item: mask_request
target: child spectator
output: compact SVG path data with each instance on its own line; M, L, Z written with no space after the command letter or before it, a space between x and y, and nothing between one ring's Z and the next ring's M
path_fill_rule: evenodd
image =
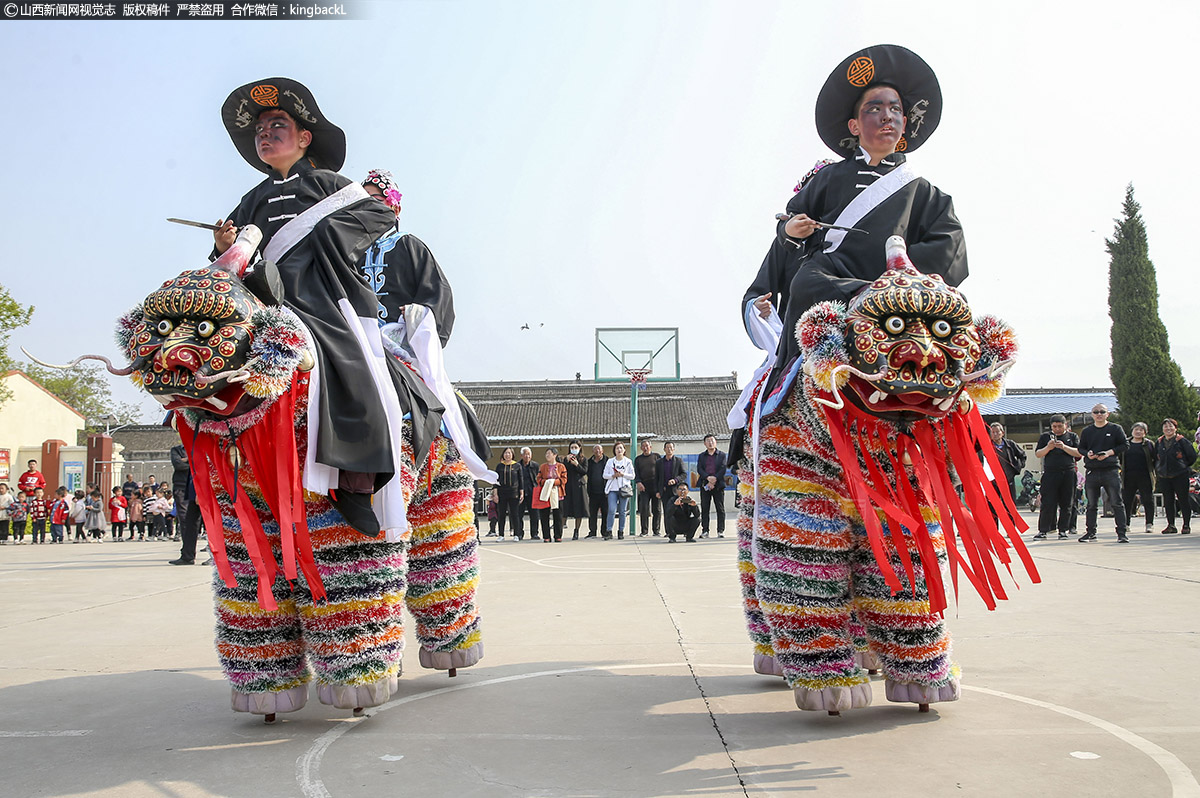
M180 540L178 534L176 527L176 516L177 510L175 501L170 487L164 485L161 489L160 493L168 503L168 509L164 521L164 537L176 541Z
M134 535L135 531L139 533L140 538L144 540L145 530L145 526L144 507L142 494L140 490L136 490L131 493L128 500L129 504L128 508L130 541L134 541Z
M56 489L55 497L50 510L50 521L51 543L63 544L64 540L64 531L70 520L70 506L67 496L67 489L61 486Z
M101 492L98 488L93 490L86 500L85 527L91 538L99 542L103 542L104 517L103 512L103 501Z
M148 493L149 498L145 503L144 512L149 518L150 535L151 539L158 539L163 535L166 524L165 520L169 507L167 500L163 495L154 493L151 489Z
M26 502L29 509L29 517L32 523L31 542L45 544L46 540L46 525L49 514L50 503L44 496L44 491L43 487L36 487L32 498Z
M122 487L112 487L112 495L108 503L111 536L114 541L123 538L124 531L127 519L127 502L123 495Z
M8 513L14 545L23 545L26 528L28 512L27 503L22 493L18 492L12 494L12 502L8 507Z
M7 545L10 525L9 508L15 499L9 491L8 483L0 483L0 545Z
M498 491L495 487L490 490L486 511L489 524L489 531L486 536L493 537L497 534L498 510Z
M73 543L86 542L85 528L86 512L86 493L81 489L76 489L74 493L74 498L71 511L71 520L75 527L75 533Z
M175 507L175 502L170 487L165 485L160 488L160 497L166 504L163 520L163 537L167 539L173 539L174 535Z

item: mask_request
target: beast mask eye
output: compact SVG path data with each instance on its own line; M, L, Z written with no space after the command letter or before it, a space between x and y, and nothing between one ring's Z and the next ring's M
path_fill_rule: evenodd
M163 319L158 322L156 329L159 335L167 335L171 333L174 327L171 321L167 319Z
M206 338L212 335L216 330L215 324L209 320L203 320L197 325L196 330L199 336Z
M931 330L936 337L943 338L949 336L952 331L951 325L945 319L938 319L932 325Z
M905 322L900 316L889 316L884 323L884 326L887 331L892 334L901 334L905 329Z

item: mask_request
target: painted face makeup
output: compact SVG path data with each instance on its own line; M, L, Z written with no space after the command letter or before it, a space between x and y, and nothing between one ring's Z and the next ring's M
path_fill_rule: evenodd
M850 120L848 124L851 134L857 136L862 147L873 156L893 153L904 132L906 122L899 94L893 89L887 86L880 86L864 92L856 117Z
M256 152L261 160L281 172L286 171L304 155L308 145L311 141L311 134L301 129L287 113L279 110L267 110L260 115L255 127L255 138Z

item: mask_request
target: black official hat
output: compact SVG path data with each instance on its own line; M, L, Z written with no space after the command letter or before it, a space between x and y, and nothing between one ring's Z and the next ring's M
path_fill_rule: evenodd
M260 171L270 174L272 168L259 158L256 151L254 129L260 112L270 109L278 109L287 112L303 127L312 133L312 141L306 155L320 168L338 171L344 163L346 150L346 137L344 131L327 120L321 112L312 94L303 84L289 78L275 77L249 83L234 90L225 101L221 110L222 121L239 152L247 162Z
M874 45L850 55L831 74L822 88L816 103L816 126L821 139L833 150L843 156L852 157L858 149L858 139L850 134L846 123L854 116L854 105L868 87L878 84L889 84L900 92L907 115L906 131L896 147L899 152L912 151L922 145L938 126L942 110L942 95L936 76L927 63L912 51L898 45Z

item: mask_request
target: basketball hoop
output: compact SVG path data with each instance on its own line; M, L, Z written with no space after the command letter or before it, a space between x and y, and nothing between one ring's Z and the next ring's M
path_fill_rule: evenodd
M640 391L645 389L647 384L647 376L651 373L651 369L626 369L626 372L629 376L631 384L635 389Z

